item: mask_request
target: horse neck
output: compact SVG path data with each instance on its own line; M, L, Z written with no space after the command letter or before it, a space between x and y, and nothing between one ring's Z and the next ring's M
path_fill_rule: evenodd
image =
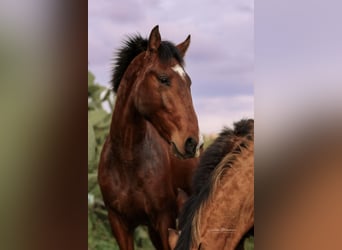
M115 149L114 153L115 152L125 152L125 157L132 158L133 154L134 146L142 142L147 128L147 123L143 116L139 113L135 107L133 97L131 93L128 88L123 88L116 98L116 102L112 118L111 126L110 130L110 134L112 145ZM123 93L128 90L130 92Z

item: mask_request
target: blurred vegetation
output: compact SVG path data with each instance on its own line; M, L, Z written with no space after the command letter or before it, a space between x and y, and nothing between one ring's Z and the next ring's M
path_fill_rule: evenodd
M203 135L203 142L204 140L203 148L205 149L212 143L213 143L217 136L216 134L213 134L209 135Z
M99 187L97 183L97 168L102 147L105 139L108 134L111 121L111 114L113 110L115 101L113 91L96 83L94 75L88 71L88 250L120 250L112 234L107 216L107 212L104 206ZM135 249L140 250L150 250L154 248L149 239L147 228L142 225L135 230ZM204 135L204 148L211 144L217 135ZM245 241L244 247L249 250L254 248L254 240L250 238Z
M244 245L244 249L247 250L254 250L254 236L250 236L246 238L245 237Z

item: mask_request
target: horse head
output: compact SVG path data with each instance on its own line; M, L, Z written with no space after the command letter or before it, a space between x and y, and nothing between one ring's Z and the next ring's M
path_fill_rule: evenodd
M161 40L158 25L151 32L148 41L147 50L141 57L140 69L137 74L135 89L135 98L134 102L137 110L142 115L154 126L159 133L170 145L174 154L178 157L184 159L194 157L199 149L199 131L197 117L193 106L190 87L191 87L191 79L184 69L183 59L190 44L190 35L182 42L176 46L169 42Z

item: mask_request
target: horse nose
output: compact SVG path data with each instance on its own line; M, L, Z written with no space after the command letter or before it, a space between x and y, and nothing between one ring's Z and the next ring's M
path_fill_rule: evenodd
M185 152L190 155L192 156L195 155L196 151L197 144L196 140L191 137L189 137L185 142Z

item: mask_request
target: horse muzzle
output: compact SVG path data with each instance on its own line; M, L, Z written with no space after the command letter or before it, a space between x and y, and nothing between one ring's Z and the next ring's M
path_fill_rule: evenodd
M171 142L173 154L178 158L183 159L185 159L197 157L200 155L200 149L202 148L203 144L203 139L201 136L199 144L194 138L191 137L187 138L184 144L184 153L181 152L174 141Z

